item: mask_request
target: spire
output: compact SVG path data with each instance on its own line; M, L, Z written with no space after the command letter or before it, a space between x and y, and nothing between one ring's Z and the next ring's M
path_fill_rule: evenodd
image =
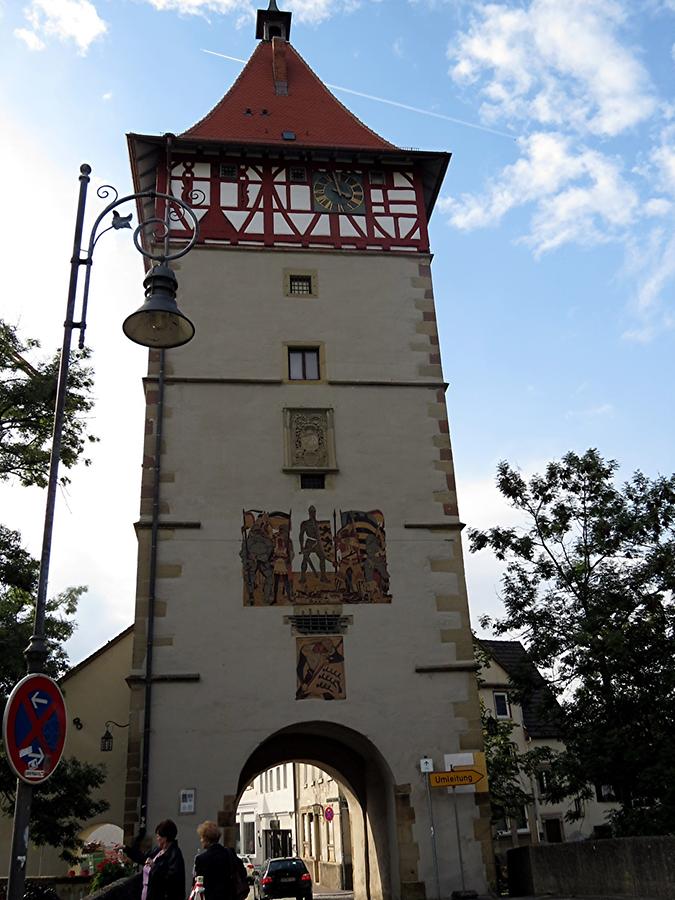
M258 10L257 14L256 33L256 38L268 42L276 37L286 41L290 39L291 19L292 13L280 11L275 0L269 0L268 10Z

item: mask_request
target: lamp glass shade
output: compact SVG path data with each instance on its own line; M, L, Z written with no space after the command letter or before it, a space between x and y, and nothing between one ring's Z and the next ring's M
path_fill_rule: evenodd
M177 281L173 271L167 266L163 264L153 267L145 278L146 300L140 308L126 318L123 324L123 330L126 336L134 342L150 348L167 349L183 345L190 341L195 333L194 325L178 308L176 300Z
M173 313L148 309L144 306L128 317L123 324L123 330L126 336L132 341L146 347L165 349L181 346L189 342L195 334L195 328L191 321L177 310Z

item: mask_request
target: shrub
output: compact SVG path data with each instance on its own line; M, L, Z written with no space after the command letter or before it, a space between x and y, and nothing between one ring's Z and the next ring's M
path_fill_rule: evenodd
M136 870L133 864L123 862L116 859L108 859L98 864L90 885L90 893L94 893L103 887L117 880L133 875ZM36 900L41 900L41 898L36 898Z

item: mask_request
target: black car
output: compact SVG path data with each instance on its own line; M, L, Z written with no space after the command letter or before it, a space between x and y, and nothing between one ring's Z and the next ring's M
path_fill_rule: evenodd
M267 860L262 866L260 871L256 876L254 887L255 900L272 900L272 898L297 898L297 900L312 900L312 879L303 860L296 857L286 857Z

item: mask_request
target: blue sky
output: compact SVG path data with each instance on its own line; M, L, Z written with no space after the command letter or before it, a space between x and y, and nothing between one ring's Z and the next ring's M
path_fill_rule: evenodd
M673 344L675 317L675 46L675 0L526 0L491 3L447 0L288 0L279 6L294 11L292 43L325 82L357 93L334 93L375 131L401 146L452 151L453 157L432 224L433 272L463 521L479 527L510 520L493 487L495 464L505 458L530 473L567 450L593 447L621 462L623 476L640 467L649 475L673 472ZM5 281L2 315L53 347L60 343L79 163L90 161L96 181L131 190L124 132L180 132L202 117L232 84L245 60L254 49L254 4L243 0L0 0L0 95ZM124 233L103 238L93 272L89 338L97 371L97 405L92 428L102 438L89 469L79 468L59 501L51 587L89 583L71 652L75 662L126 625L133 614L135 540L130 523L137 517L144 354L121 337L120 321L140 303L141 264ZM23 531L32 551L38 554L43 500L40 492L0 487L1 521ZM498 611L498 569L486 555L467 559L472 616ZM362 93L416 108L419 112L357 95ZM92 189L90 211L98 205Z

